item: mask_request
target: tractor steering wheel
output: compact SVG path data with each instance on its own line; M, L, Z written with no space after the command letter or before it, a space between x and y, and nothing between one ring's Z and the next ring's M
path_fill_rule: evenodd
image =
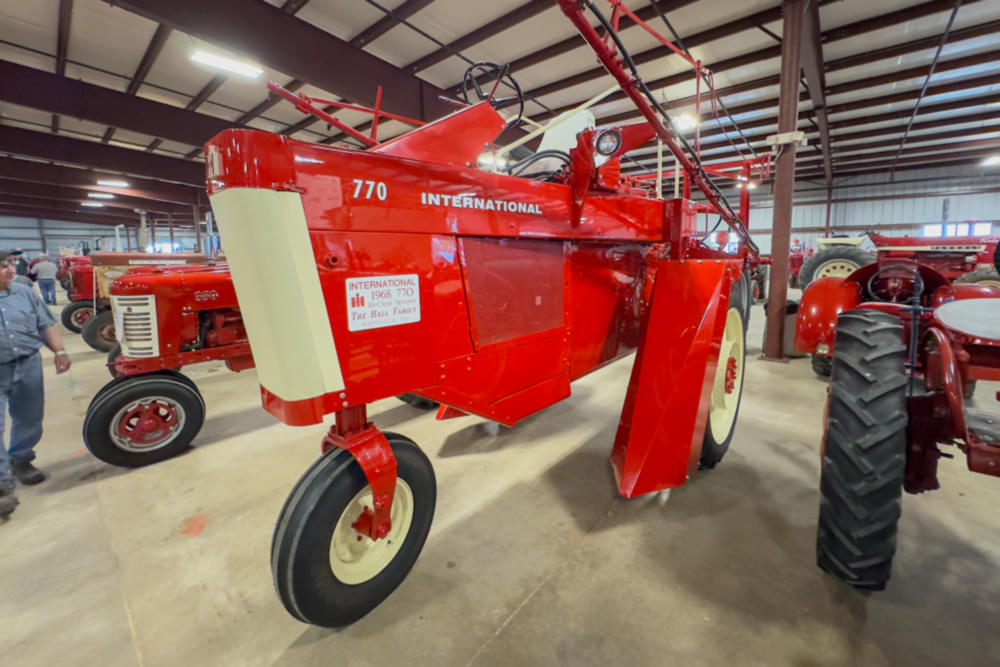
M477 62L467 68L463 76L460 93L463 100L469 104L481 102L488 99L493 107L497 108L513 101L518 102L518 112L514 119L507 123L506 129L518 126L523 118L525 105L524 95L518 83L509 73L509 64L500 65L490 62ZM504 85L508 86L515 91L514 95L506 97L498 97L491 95ZM485 83L490 82L485 87L480 85L480 78ZM470 99L470 93L474 94L474 99Z
M869 295L876 301L895 303L906 303L911 299L922 294L924 290L924 282L917 268L906 264L890 264L880 267L869 279L866 286Z

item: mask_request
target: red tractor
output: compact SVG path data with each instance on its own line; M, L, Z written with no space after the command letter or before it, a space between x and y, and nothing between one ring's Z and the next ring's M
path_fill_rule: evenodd
M224 360L229 370L240 371L254 366L229 272L226 268L189 267L185 270L161 269L132 273L114 280L110 287L110 314L118 343L109 353L109 368L114 378L95 395L87 410L83 428L84 443L97 458L115 465L133 467L150 464L176 455L188 447L201 428L205 414L205 404L195 384L176 370L188 365L213 360Z
M275 588L289 612L303 621L333 628L364 616L395 589L414 565L430 529L436 498L435 474L426 455L406 436L382 432L367 421L367 403L409 391L442 402L439 418L474 415L510 426L571 395L571 382L636 350L637 355L610 459L622 496L631 497L680 486L700 468L712 468L721 460L732 440L743 383L748 284L744 277L746 255L757 252L745 228L750 195L742 195L737 215L675 133L660 103L645 88L615 29L622 14L646 24L618 2L610 21L589 4L605 31L595 31L577 0L557 2L642 114L645 123L567 132L565 145L543 140L546 150L512 162L496 160L492 144L509 124L493 105L521 107L524 99L498 100L499 86L515 88L505 67L473 68L465 79L466 103L454 113L383 143L341 122L318 106L332 103L271 88L369 147L367 151L315 144L254 130L227 130L206 143L208 190L222 236L258 372L264 408L289 425L318 424L330 413L335 420L322 444L323 454L294 487L279 517L271 548ZM685 197L661 199L647 186L621 173L621 156L656 137L674 154L689 187L703 193L704 205ZM740 245L734 254L708 246L698 228L698 214L721 216ZM678 51L703 77L701 64Z
M73 266L80 264L92 264L89 255L61 255L56 259L57 269L57 273L56 277L63 289L69 293L71 289L71 271Z
M111 314L109 289L112 281L126 273L148 271L164 266L207 265L210 261L205 255L199 254L111 253L94 253L89 256L91 263L77 262L71 265L71 287L69 295L71 302L62 311L62 323L71 331L81 333L84 339L94 350L108 353L115 345L115 332Z
M984 285L954 284L932 268L908 261L881 261L858 270L847 279L825 278L812 283L804 294L797 339L807 346L822 340L832 347L832 364L822 450L821 499L817 545L819 567L858 588L883 589L889 579L901 509L901 492L918 493L939 488L936 462L953 446L966 455L969 470L1000 476L1000 416L967 408L967 389L978 380L1000 381L1000 289Z
M1000 287L1000 276L992 264L992 258L999 241L998 237L890 237L871 232L866 235L874 245L876 250L874 254L862 249L863 237L837 237L818 239L819 251L806 258L799 275L798 286L803 288L816 279L826 277L845 277L859 268L879 260L911 260L930 267L951 281L963 283L979 283Z

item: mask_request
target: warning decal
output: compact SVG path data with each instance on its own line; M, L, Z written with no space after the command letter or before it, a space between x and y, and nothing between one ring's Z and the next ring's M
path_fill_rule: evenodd
M406 324L420 321L420 309L419 278L417 274L407 274L347 279L346 284L348 331L358 331Z

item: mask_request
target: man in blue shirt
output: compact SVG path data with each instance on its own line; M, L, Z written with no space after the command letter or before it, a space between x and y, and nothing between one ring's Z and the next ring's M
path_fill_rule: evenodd
M33 289L15 282L16 260L8 249L0 252L0 439L3 434L4 422L8 409L12 420L9 450L0 440L0 520L8 517L18 503L14 494L15 480L27 485L40 483L47 477L31 463L35 457L34 448L41 438L44 403L43 375L39 350L43 344L54 353L57 374L69 369L71 362L64 349L61 334L55 320Z

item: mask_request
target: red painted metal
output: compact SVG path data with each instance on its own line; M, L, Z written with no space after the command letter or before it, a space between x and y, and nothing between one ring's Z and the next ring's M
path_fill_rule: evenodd
M889 237L869 231L868 237L876 245L878 260L883 261L908 260L918 262L934 269L950 281L980 267L992 266L994 255L1000 241L1000 237Z

